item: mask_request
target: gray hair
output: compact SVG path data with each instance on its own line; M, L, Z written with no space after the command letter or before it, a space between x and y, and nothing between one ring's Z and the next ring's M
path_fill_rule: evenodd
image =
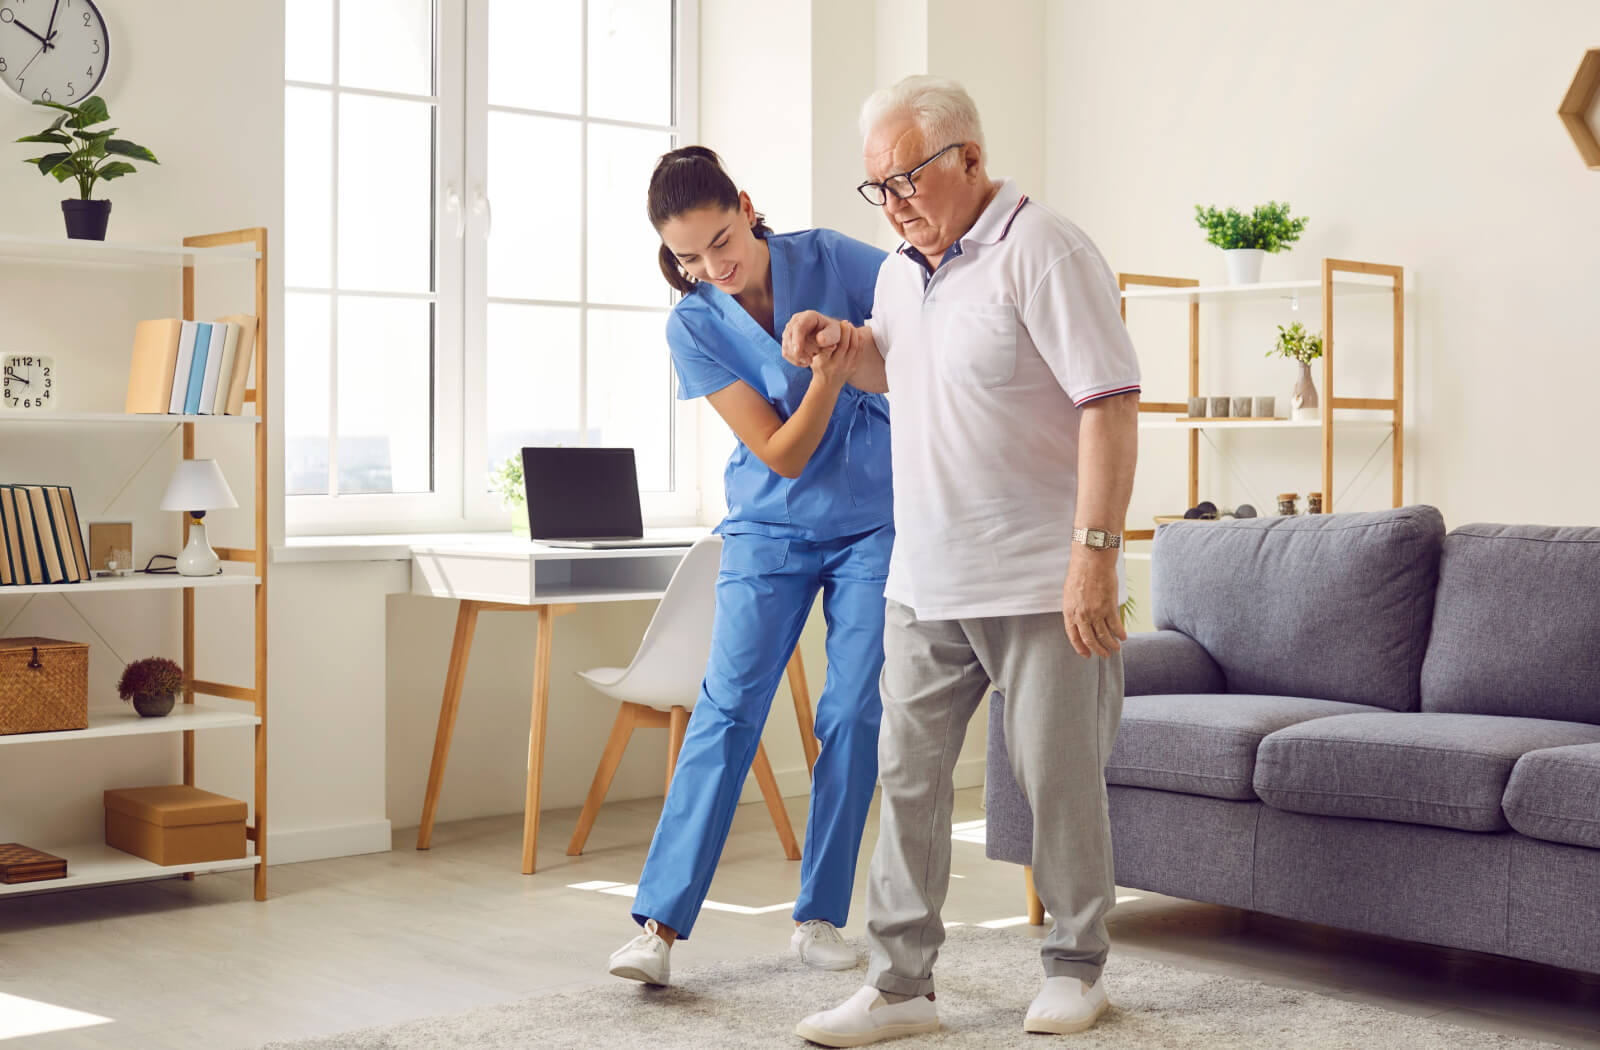
M901 114L908 115L923 134L926 145L931 151L958 142L974 143L982 149L984 145L983 131L976 105L965 89L953 80L931 75L911 75L888 87L877 90L863 103L860 115L860 130L864 140L884 119Z

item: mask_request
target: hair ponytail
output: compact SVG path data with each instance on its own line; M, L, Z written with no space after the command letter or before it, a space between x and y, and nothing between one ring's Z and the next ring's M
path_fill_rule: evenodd
M739 191L723 167L717 154L707 147L695 145L672 150L660 158L651 176L647 197L647 211L650 222L658 232L665 223L689 211L708 206L736 209L741 205ZM686 274L676 257L666 245L661 244L657 261L668 284L681 293L689 294L696 282ZM753 229L757 236L764 237L772 232L761 213L757 213Z

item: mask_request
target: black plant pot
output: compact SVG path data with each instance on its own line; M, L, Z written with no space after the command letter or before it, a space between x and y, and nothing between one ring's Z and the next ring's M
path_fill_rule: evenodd
M61 201L68 237L74 239L104 240L108 224L111 202L106 200L89 200L76 199Z

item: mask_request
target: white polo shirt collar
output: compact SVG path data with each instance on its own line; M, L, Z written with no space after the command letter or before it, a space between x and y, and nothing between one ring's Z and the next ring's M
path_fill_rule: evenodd
M1005 239L1017 214L1030 201L1011 178L1005 176L999 180L999 189L969 230L952 243L941 258L941 267L955 258L964 255L966 243L995 244ZM919 265L924 272L924 283L934 271L925 256L908 242L902 241L896 251Z

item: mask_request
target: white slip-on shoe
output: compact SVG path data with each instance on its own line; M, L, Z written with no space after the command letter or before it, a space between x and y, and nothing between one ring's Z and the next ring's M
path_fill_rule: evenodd
M806 965L816 969L834 971L855 969L859 961L855 949L846 942L836 927L826 920L815 919L803 922L795 929L790 942L791 951Z
M1082 1032L1092 1027L1109 1006L1102 981L1097 981L1091 986L1076 978L1064 976L1046 977L1043 986L1028 1010L1023 1028L1028 1033L1067 1034Z
M657 934L658 924L653 919L646 921L643 933L633 938L610 956L609 971L614 976L657 986L667 986L670 979L670 945Z
M795 1035L825 1047L853 1047L904 1036L936 1032L940 1027L935 1002L922 995L897 1004L890 1004L876 987L865 986L836 1008L809 1016L796 1026Z

